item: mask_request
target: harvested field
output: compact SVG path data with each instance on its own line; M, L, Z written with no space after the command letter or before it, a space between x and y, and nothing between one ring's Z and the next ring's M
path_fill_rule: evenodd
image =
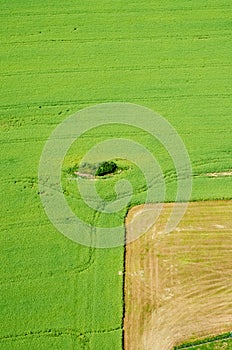
M151 229L135 242L128 244L126 252L125 299L124 339L126 350L164 350L173 349L173 346L188 340L203 336L208 336L232 330L232 272L231 268L232 258L232 218L231 214L232 208L232 201L212 201L208 202L194 202L190 203L186 214L175 230L168 235L161 232L174 204L165 204L158 221ZM139 205L129 212L126 223L133 222L133 218L140 209Z

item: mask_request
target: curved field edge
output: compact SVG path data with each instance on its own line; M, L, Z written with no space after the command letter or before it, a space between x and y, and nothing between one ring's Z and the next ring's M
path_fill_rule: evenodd
M184 217L175 230L169 234L162 233L173 206L173 204L164 204L164 209L158 221L155 225L134 242L127 245L126 250L125 289L124 350L139 349L154 350L163 350L170 349L193 338L212 337L218 334L231 331L232 327L231 313L232 297L231 272L231 244L232 226L231 215L232 201L212 201L208 202L195 202L189 203L189 207ZM140 210L140 206L131 209L125 223L133 223L133 219ZM138 221L135 221L135 229L138 230Z
M97 343L100 344L99 341L103 344L107 345L104 340L104 338L107 339L107 336L110 336L113 345L119 347L120 341L121 327L113 329L108 329L94 330L87 332L83 333L79 333L74 329L58 329L38 330L37 332L31 331L21 334L9 336L4 337L0 338L1 345L1 349L4 349L4 344L10 341L13 350L16 343L16 347L24 344L35 349L36 344L46 344L46 349L50 348L54 349L54 346L63 346L69 344L78 348L86 347ZM56 340L55 344L51 341L55 338ZM48 340L47 342L43 339L44 337ZM111 335L115 333L115 337ZM61 340L59 345L60 338ZM39 341L39 343L36 342Z
M211 337L206 338L202 339L194 340L196 341L187 342L183 344L175 346L173 350L186 349L191 349L198 346L204 346L210 344L215 345L211 343L217 343L217 345L220 343L224 344L226 340L227 341L232 342L232 332L229 332L222 334ZM231 346L232 348L232 344L231 342Z

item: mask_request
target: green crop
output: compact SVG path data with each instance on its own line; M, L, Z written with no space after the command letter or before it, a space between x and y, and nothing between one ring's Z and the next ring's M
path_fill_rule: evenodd
M85 107L104 102L131 102L149 107L168 119L183 139L189 153L194 173L192 200L232 199L232 176L208 177L207 173L226 172L232 169L231 76L232 49L231 42L231 2L222 0L206 1L169 0L161 1L148 0L131 2L102 0L98 1L51 0L43 1L15 0L11 1L1 0L0 58L1 98L0 107L1 153L0 157L2 205L0 242L2 247L0 261L1 294L0 299L0 346L1 350L54 349L122 349L123 285L124 248L98 249L81 246L62 236L51 224L44 211L39 197L38 180L38 165L45 142L55 127L70 115ZM174 201L176 191L176 178L174 165L166 150L147 134L119 126L113 131L110 126L88 132L71 147L63 165L62 181L65 195L72 209L86 222L93 224L95 219L95 211L82 202L76 186L65 170L76 167L87 150L101 140L118 135L140 142L155 155L163 171L167 187L166 201ZM134 191L130 203L116 215L99 214L96 224L107 227L124 223L124 218L129 206L145 202L147 186L144 181L144 176L134 164L120 160L122 171L109 178L97 181L97 192L106 200L116 199L114 187L118 179L130 180Z

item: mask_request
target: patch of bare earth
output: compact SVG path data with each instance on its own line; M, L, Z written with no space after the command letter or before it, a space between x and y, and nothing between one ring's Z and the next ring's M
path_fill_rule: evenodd
M126 251L125 293L124 350L164 350L173 349L174 345L179 344L190 339L217 334L232 330L232 201L213 201L209 202L196 202L190 203L185 216L174 231L168 234L162 232L174 204L165 204L158 221L155 225L134 242L127 244ZM141 210L140 206L131 209L126 220L126 225L132 222L135 215ZM135 229L138 230L138 220Z
M203 174L204 176L211 177L223 177L232 176L232 170L230 171L218 172L214 172Z

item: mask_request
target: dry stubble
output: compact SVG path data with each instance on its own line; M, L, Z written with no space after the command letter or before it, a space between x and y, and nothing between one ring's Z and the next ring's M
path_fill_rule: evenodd
M175 230L169 234L162 233L165 223L174 204L165 204L158 221L152 228L137 240L127 245L126 252L125 298L125 312L124 327L125 333L124 344L125 350L164 350L172 349L174 345L193 338L211 335L232 329L232 221L232 201L212 201L210 202L196 202L190 203L186 214ZM129 224L139 211L140 206L133 208L129 213L125 224ZM138 231L138 219L134 230Z

